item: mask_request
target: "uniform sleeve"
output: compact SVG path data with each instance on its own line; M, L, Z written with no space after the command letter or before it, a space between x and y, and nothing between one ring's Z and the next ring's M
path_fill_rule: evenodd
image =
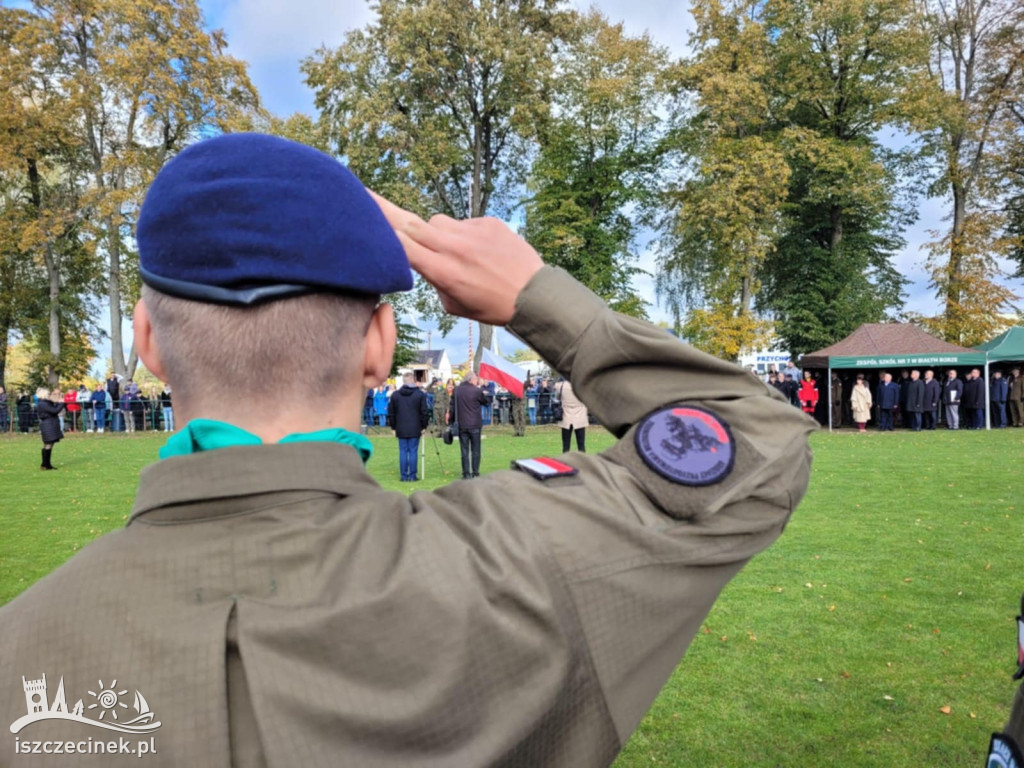
M599 298L562 271L545 266L521 293L510 328L571 382L575 394L619 441L600 455L569 454L560 458L578 470L577 475L541 481L519 471L493 473L483 480L454 484L437 492L457 504L488 508L493 515L517 516L536 538L539 568L548 568L560 588L567 590L589 655L621 742L628 738L680 660L721 589L752 556L775 541L807 487L811 460L807 434L818 426L770 388L736 365L705 355L650 324L614 313ZM733 454L731 470L707 485L690 485L671 479L642 453L638 436L650 415L672 407L707 414L730 433Z

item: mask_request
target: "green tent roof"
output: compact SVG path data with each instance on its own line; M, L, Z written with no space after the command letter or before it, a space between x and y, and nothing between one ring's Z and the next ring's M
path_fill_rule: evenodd
M1003 361L1024 361L1024 326L1013 326L1003 333L989 341L974 348L988 353L988 358L990 362Z

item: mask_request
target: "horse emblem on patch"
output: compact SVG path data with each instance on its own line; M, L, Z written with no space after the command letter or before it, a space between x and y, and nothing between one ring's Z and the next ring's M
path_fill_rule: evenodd
M728 425L711 411L692 406L675 406L656 411L643 419L636 433L636 445L639 455L650 468L662 476L676 483L693 486L709 485L719 482L732 471L735 455L735 444Z

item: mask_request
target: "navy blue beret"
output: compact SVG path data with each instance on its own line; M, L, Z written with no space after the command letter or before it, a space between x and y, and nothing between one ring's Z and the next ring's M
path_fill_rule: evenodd
M414 285L410 266L396 234L359 180L341 163L318 150L277 137L255 134L228 134L186 148L160 171L148 192L140 212L137 230L141 277L145 283L162 292L189 300L242 305L319 291L372 294L409 290Z

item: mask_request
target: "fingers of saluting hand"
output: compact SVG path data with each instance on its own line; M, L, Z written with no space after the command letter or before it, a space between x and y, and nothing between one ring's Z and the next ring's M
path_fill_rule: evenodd
M395 231L405 251L411 266L437 287L446 283L446 271L452 267L440 254L451 255L458 239L454 232L458 225L457 221L445 216L434 216L429 224L416 215L392 203L382 196L370 191L370 193Z

